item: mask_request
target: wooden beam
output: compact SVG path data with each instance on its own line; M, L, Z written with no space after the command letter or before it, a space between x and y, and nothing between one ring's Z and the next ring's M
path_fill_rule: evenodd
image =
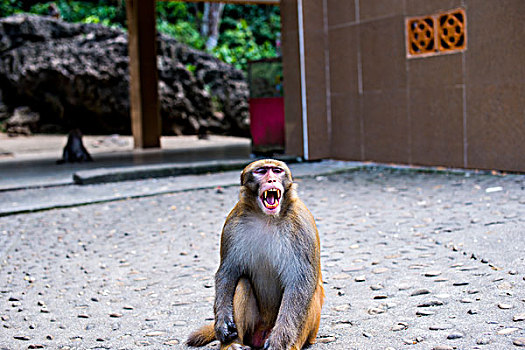
M157 60L156 55L155 0L126 0L126 5L128 25L128 40L130 80L130 101L132 128L135 148L147 148L160 147L161 125L159 110L158 86Z

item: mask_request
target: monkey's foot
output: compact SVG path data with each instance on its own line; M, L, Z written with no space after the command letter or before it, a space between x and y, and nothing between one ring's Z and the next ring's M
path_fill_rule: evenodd
M232 343L224 347L221 346L221 350L251 350L253 349L249 346L244 345L236 343Z

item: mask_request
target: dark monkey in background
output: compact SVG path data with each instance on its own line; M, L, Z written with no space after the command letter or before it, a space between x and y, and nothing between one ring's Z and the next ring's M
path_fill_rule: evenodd
M63 156L61 160L57 160L57 164L81 162L89 161L93 161L91 156L83 144L81 131L78 129L74 129L69 132L67 143L63 150Z
M221 236L220 253L220 265L215 277L216 294L214 308L215 322L205 326L192 333L186 343L191 346L202 346L216 339L221 342L221 349L241 349L262 348L266 350L300 349L305 345L314 343L319 326L321 310L324 296L320 264L320 245L318 233L313 216L298 197L291 173L284 162L268 159L253 162L244 169L241 175L241 187L239 200L226 219Z

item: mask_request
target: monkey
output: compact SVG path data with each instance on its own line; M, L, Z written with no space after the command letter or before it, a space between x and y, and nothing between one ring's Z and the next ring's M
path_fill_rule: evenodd
M242 350L253 349L276 350L287 349L297 350L314 343L319 327L324 294L320 263L320 240L314 217L297 195L297 185L293 181L291 171L285 163L277 160L266 159L252 162L241 173L241 187L238 201L227 217L223 227L220 243L220 264L215 276L214 322L204 326L190 334L185 344L192 346L203 346L216 339L221 343L220 349Z
M67 143L63 150L63 155L61 160L57 160L57 164L62 164L68 162L74 163L72 162L94 161L84 146L82 140L82 132L78 129L74 129L69 132Z

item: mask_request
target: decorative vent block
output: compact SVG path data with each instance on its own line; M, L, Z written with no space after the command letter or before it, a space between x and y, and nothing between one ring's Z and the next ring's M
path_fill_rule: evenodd
M415 55L427 53L432 53L436 51L435 37L434 26L434 19L431 17L423 17L419 18L410 19L408 23L408 38L409 52L411 55Z
M407 51L407 57L421 57L462 51L466 49L467 36L466 33L466 15L464 9L457 9L440 13L428 16L406 18L406 25Z

